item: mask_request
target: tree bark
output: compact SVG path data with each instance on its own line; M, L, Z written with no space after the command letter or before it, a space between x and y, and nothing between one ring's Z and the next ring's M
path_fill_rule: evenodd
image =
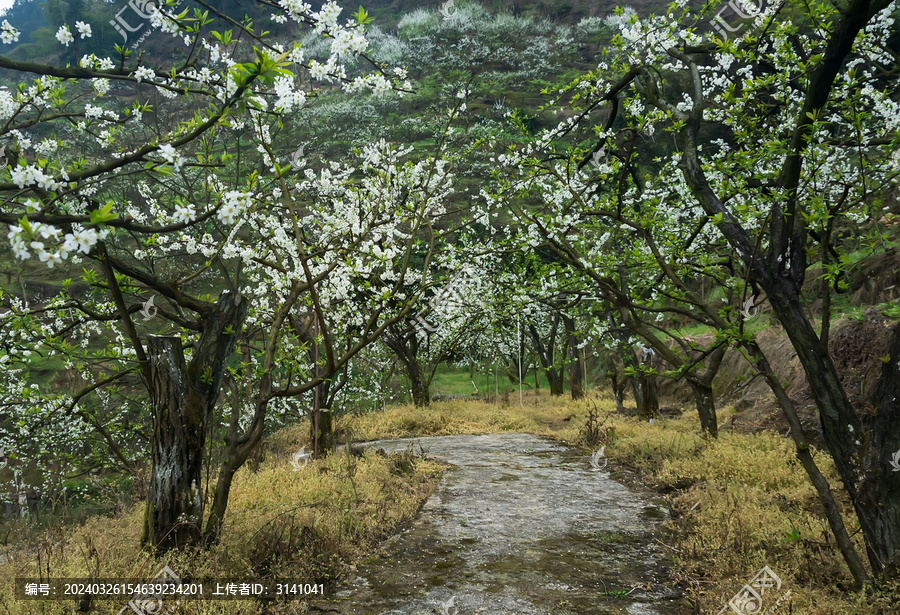
M154 408L151 447L152 468L141 545L165 550L200 543L203 515L202 468L207 428L218 398L227 361L232 352L247 312L247 302L226 292L222 296L217 307L202 319L203 332L190 364L186 365L180 337L150 336L148 340L148 356L150 367L150 391Z
M689 378L687 381L693 393L700 420L702 430L713 437L717 437L717 423L716 410L713 391L712 387L708 384L694 378Z
M774 394L791 428L791 436L795 444L796 456L803 466L816 490L833 534L840 550L855 580L861 585L867 582L868 574L848 534L838 507L833 497L829 484L818 468L810 452L807 438L794 405L784 389L778 376L771 367L762 351L756 342L744 344L749 353L751 362L759 373L763 375Z
M424 407L429 406L431 401L429 384L426 380L422 371L414 360L407 365L407 373L411 383L411 391L414 404L417 407Z
M659 409L658 388L654 375L650 374L645 374L641 368L642 363L637 360L631 349L625 351L624 359L626 366L633 368L634 374L631 379L638 415L644 419L648 419L656 417Z
M613 391L616 407L616 411L620 413L624 412L624 392L627 385L627 377L620 380L618 376L618 371L615 365L607 372Z
M856 509L861 525L866 533L868 554L874 572L888 579L900 578L900 480L900 475L896 471L897 458L900 451L900 431L897 427L900 416L900 322L894 326L893 337L886 362L882 365L882 374L875 391L873 402L863 416L863 433L857 434L858 440L866 443L861 460L864 476L859 485L859 500Z
M384 338L385 343L394 353L402 363L410 384L411 395L415 406L422 407L430 405L430 380L419 364L417 354L418 356L419 343L414 329L389 333Z
M695 368L686 378L692 390L700 419L702 430L713 437L717 437L718 431L716 409L712 382L720 367L727 348L724 344L713 350L709 357L706 370L701 374L697 373Z
M334 438L332 422L332 414L330 409L319 409L311 411L310 430L310 435L315 458L327 456L333 449L334 445Z
M571 397L574 401L584 398L583 383L583 378L584 368L582 358L578 348L578 340L575 328L574 319L564 314L561 315L566 333L566 343L569 353L569 376Z
M555 348L558 326L558 318L554 317L551 326L551 331L547 346L544 345L535 326L531 325L528 326L529 332L532 338L538 358L547 378L551 396L560 396L564 394L563 377L554 364L555 352Z

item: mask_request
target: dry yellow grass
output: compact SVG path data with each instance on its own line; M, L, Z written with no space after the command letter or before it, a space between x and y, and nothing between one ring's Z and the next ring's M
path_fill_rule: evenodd
M613 413L613 400L601 397L575 402L567 398L552 398L528 393L523 407L513 395L508 402L456 401L437 403L426 409L403 406L377 413L336 419L336 428L356 441L395 437L503 432L529 432L587 446L582 433L591 407L597 410L603 422L595 447L604 443L606 456L620 475L654 485L665 493L674 515L663 541L670 547L677 579L685 589L685 613L716 613L765 564L777 573L791 596L776 613L820 615L894 614L895 593L885 590L869 595L850 592L850 576L832 541L814 491L794 457L792 443L775 433L745 434L725 431L714 441L701 437L695 412L651 423ZM40 560L54 577L83 576L91 561L99 565L99 577L149 577L164 564L195 577L246 577L261 574L297 578L332 578L371 550L373 544L414 514L441 469L433 463L417 461L413 470L401 459L384 459L370 452L360 459L342 453L295 473L288 462L290 453L308 441L305 424L282 430L267 439L266 454L256 473L244 470L237 476L222 542L209 552L172 554L156 560L136 551L140 525L139 507L112 518L95 518L82 527L46 539ZM203 603L185 603L179 613L259 613L255 602ZM816 459L839 498L846 523L852 534L858 526L828 455L816 453ZM15 603L6 588L0 595L0 613L67 613L49 602ZM0 579L36 574L37 556L0 564ZM288 605L266 612L291 613L300 605ZM720 413L720 425L730 410L725 407ZM858 533L854 536L864 554Z
M701 437L697 415L692 410L677 418L655 420L653 424L615 413L612 399L601 395L576 403L566 397L551 399L546 393L536 396L527 394L522 408L514 395L507 404L460 401L436 403L429 408L396 407L382 413L345 418L339 423L359 440L413 436L520 431L551 436L571 443L586 445L581 435L591 406L600 413L602 425L600 443L614 467L631 471L631 476L666 493L674 516L665 542L671 547L677 578L686 590L686 613L718 613L731 597L764 566L769 565L783 580L782 594L790 589L790 598L779 606L777 613L820 615L864 615L896 613L894 588L886 588L868 595L851 591L852 579L834 542L812 485L794 456L792 441L774 433L745 434L723 430L716 441ZM851 534L859 528L855 514L840 488L841 484L829 455L814 451L816 461L832 486ZM719 423L724 426L731 408L720 408ZM859 532L853 534L860 554L866 556Z
M142 505L114 517L95 517L81 527L49 535L38 552L20 556L0 564L0 613L21 614L71 613L74 602L14 601L12 581L15 577L95 578L148 579L166 564L181 577L246 579L264 576L310 583L328 583L367 553L382 537L395 531L401 522L412 517L433 489L442 468L436 463L413 458L402 453L383 458L372 451L361 458L341 453L298 470L274 457L261 463L257 472L243 471L236 475L221 541L207 552L174 552L156 558L138 550L142 518ZM188 602L181 604L178 613L238 614L259 612L260 605L252 601ZM118 613L124 602L95 602L98 613ZM299 602L274 609L273 613L301 612Z

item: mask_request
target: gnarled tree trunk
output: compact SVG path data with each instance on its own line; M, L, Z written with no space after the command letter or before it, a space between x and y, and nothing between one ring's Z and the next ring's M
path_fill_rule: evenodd
M633 368L634 374L631 379L638 415L644 419L650 419L656 417L659 411L658 386L654 374L645 374L641 368L642 362L635 357L633 351L629 349L625 353L623 359L627 367Z
M148 358L150 370L150 390L154 407L151 452L152 468L141 544L163 550L200 543L203 512L202 467L207 428L219 394L227 360L231 354L247 313L247 302L237 295L225 292L216 308L202 318L203 332L190 364L186 364L181 339L176 337L150 336L148 342Z
M410 388L413 401L417 407L424 407L430 405L430 380L420 366L418 360L419 341L413 328L402 331L392 330L384 336L384 341L399 359L410 382Z
M314 457L318 458L326 456L333 450L334 444L334 436L332 424L332 414L330 409L315 409L311 412L310 423L310 434Z

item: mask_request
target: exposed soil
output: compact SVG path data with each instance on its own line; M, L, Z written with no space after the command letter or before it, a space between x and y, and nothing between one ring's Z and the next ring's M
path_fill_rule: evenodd
M897 322L883 316L877 309L870 308L860 320L848 319L836 323L832 328L829 340L829 349L844 388L858 412L871 403L877 381L881 373L882 357L887 356L893 330ZM755 375L749 363L736 351L730 349L713 384L718 404L730 403L739 411L721 428L752 432L768 429L787 435L789 427L769 387L761 377ZM824 448L818 412L804 372L790 341L780 326L774 324L757 334L757 339L770 364L775 366L797 408L802 423L813 444L820 448ZM682 383L661 382L662 402L676 405L693 412L693 399L689 388ZM699 343L710 343L712 335L697 337Z

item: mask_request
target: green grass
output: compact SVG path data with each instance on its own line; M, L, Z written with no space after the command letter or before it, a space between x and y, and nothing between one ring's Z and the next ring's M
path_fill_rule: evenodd
M478 395L490 395L510 393L518 393L519 387L517 383L511 382L502 366L480 366L476 368L474 375L470 376L469 369L442 364L438 369L432 382L431 391L433 395L475 395L477 390ZM523 373L523 391L534 391L535 377L534 370L530 369ZM549 390L549 385L543 370L538 370L538 379L539 388L545 391ZM585 390L590 390L594 375L589 373L583 383ZM568 381L566 381L566 390L568 390Z

